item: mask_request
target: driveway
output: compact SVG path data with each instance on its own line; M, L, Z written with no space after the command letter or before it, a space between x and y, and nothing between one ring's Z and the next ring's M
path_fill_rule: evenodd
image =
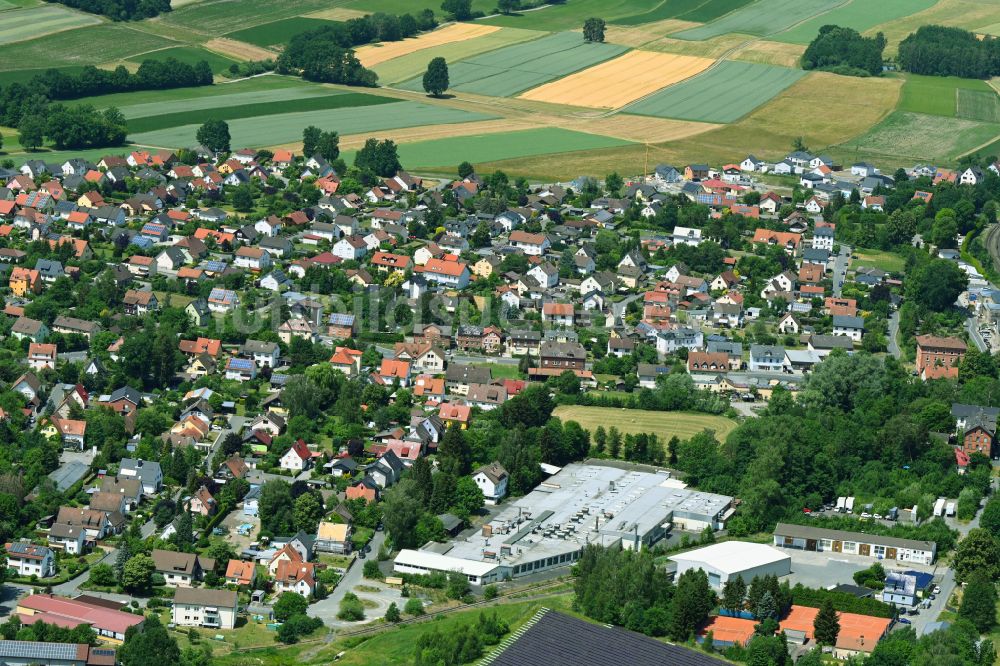
M833 280L833 295L839 298L842 294L842 287L840 283L845 279L846 275L844 275L849 265L851 248L849 246L841 244L840 248L841 250L839 254L835 256Z
M338 584L330 593L328 597L311 605L307 612L311 616L321 618L328 626L335 627L351 626L360 623L345 623L336 618L340 603L347 592L355 592L360 597L370 597L380 605L375 609L366 609L366 621L384 616L388 603L383 604L373 597L377 596L364 592L359 593L354 589L360 585L370 585L375 586L376 582L363 579L363 568L365 560L355 558L350 567ZM385 533L380 531L375 533L370 543L370 549L369 558L375 558L385 538ZM399 598L399 592L395 590L396 598Z
M888 335L887 348L890 354L896 358L900 358L901 351L898 345L899 315L899 310L894 310L891 314L888 320Z
M985 352L989 350L989 348L980 334L976 317L969 317L966 321L965 327L970 337L976 345L980 352Z
M222 443L229 434L234 432L239 433L242 429L246 421L244 416L233 415L228 418L227 426L220 430L212 446L205 459L205 470L212 472L209 468Z

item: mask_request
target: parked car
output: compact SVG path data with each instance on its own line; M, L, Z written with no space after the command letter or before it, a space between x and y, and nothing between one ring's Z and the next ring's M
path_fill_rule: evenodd
M913 623L908 619L904 617L901 617L897 619L899 623L909 625Z
M941 592L941 590L940 586L936 585L935 585L932 591L934 595L942 593Z

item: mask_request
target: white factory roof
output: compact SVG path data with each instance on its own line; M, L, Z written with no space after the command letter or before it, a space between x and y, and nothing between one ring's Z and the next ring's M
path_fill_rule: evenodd
M497 569L497 564L493 562L485 562L466 559L439 554L431 551L422 550L402 549L394 560L395 566L415 566L434 571L457 571L470 576L482 577Z
M697 563L718 571L728 574L733 574L777 562L790 559L790 556L768 545L737 541L727 541L672 556L669 559L675 562Z

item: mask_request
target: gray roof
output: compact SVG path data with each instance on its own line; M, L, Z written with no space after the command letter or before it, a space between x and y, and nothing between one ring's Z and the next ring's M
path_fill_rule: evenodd
M192 588L178 587L175 592L174 601L177 604L183 604L235 608L237 605L237 594L235 591L223 590L215 590L200 588Z
M863 317L842 315L834 315L832 319L833 325L834 327L838 327L862 329L864 328L864 321Z
M905 549L937 552L935 542L892 537L807 526L778 523L773 534L777 536L810 539L817 539L846 540L864 543L869 543Z
M23 660L28 660L24 663L51 663L64 661L75 664L78 660L85 661L88 650L87 646L73 643L56 643L10 640L1 640L0 645L0 660L13 660L19 663Z

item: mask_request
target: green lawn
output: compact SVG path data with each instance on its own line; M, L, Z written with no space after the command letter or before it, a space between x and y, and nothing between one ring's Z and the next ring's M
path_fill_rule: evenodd
M178 45L176 41L142 32L120 23L106 23L66 31L12 44L8 43L0 46L0 70L15 70L26 65L36 68L91 65L128 58L142 53Z
M731 33L766 36L780 32L836 6L843 0L769 0L751 3L703 26L693 28L676 33L670 36L681 39L699 41Z
M299 17L293 17L259 25L226 34L226 37L264 47L277 46L287 44L290 39L297 34L328 25L333 25L335 22L322 19Z
M423 167L435 167L448 168L456 166L463 161L478 163L542 154L559 153L627 145L629 142L613 138L557 128L540 128L534 129L479 135L474 135L399 144L400 161L408 168ZM343 155L349 162L353 157L353 151L348 151Z
M843 154L875 162L895 159L891 165L907 164L916 161L952 163L961 155L991 141L1000 136L1000 124L981 122L957 118L947 118L943 116L895 111L866 133L839 146Z
M905 267L905 259L899 255L883 251L863 249L859 249L854 252L854 257L852 260L852 267L865 266L875 267L890 272L902 272Z
M696 76L669 87L628 107L628 112L643 115L718 123L729 123L737 120L771 99L800 79L805 73L800 70L761 64L733 61L724 61L717 66Z
M332 95L237 105L222 105L200 110L182 111L166 114L129 119L128 125L130 134L152 132L195 123L203 123L209 120L233 120L313 111L370 106L382 104L397 103L395 99L362 93L336 93Z
M370 132L387 129L428 125L460 123L492 119L489 115L464 111L448 107L415 102L398 102L373 106L320 110L240 119L229 123L233 147L265 147L301 141L302 129L309 125L336 128L343 135ZM137 134L129 138L142 145L176 148L196 145L195 136L199 123L162 130Z
M955 77L941 77L906 74L901 97L897 110L951 117L957 114L957 98L959 89L986 92L992 91L988 84L980 80Z
M956 115L960 118L995 123L1000 122L1000 96L994 91L983 91L958 88L957 95Z
M48 5L24 9L14 9L7 7L0 24L0 44L23 41L79 27L97 24L102 22L97 16L72 10L56 5Z
M5 87L15 83L28 84L32 78L45 72L49 68L30 68L11 71L6 71L0 72L0 87ZM83 67L63 67L57 69L66 74L77 74L82 71Z
M706 429L715 430L716 438L722 442L737 425L734 420L721 416L690 412L664 412L587 406L561 405L556 408L554 415L564 421L572 420L578 422L583 428L593 431L599 426L609 427L613 425L621 432L630 434L649 433L656 434L664 445L673 435L685 440Z
M384 85L407 80L422 74L426 70L428 62L435 57L444 57L447 63L454 63L460 60L523 42L544 37L545 33L532 30L512 28L503 28L498 31L475 38L450 43L435 47L425 49L378 64L372 68L379 76L380 83Z
M806 44L814 39L823 25L834 25L853 28L859 32L863 32L880 24L889 22L901 17L915 14L935 5L938 0L879 0L875 2L868 0L852 0L848 3L798 25L774 37L777 41Z
M628 48L617 45L585 43L579 33L565 32L550 35L544 38L512 46L449 64L450 86L451 91L465 92L500 97L512 96L531 88L602 62L625 52ZM422 77L418 77L400 84L402 88L423 93Z
M141 64L144 60L156 60L161 61L170 58L193 66L204 60L208 63L213 72L217 74L226 70L237 61L203 48L183 46L179 47L173 47L150 53L134 56L127 60Z

